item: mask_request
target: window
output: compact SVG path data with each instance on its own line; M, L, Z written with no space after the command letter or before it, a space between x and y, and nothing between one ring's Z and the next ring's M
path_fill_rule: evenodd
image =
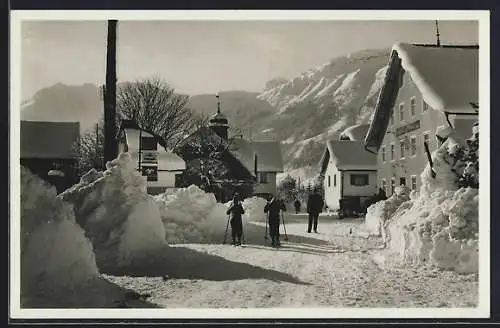
M391 149L391 160L394 160L395 158L395 145L393 144L390 145Z
M426 112L429 108L429 105L425 102L426 101L422 99L422 112Z
M268 172L259 172L259 183L269 183L269 179Z
M336 185L336 174L334 174L334 188Z
M143 150L157 150L157 144L156 140L152 137L144 136L142 136L140 140L141 140L140 145L140 149Z
M395 177L392 177L391 180L391 194L394 194L395 192L396 184L395 180L396 181Z
M427 143L427 144L429 148L430 151L430 133L428 132L424 132L423 135L423 143ZM425 149L425 145L423 148L423 152L425 153L426 152Z
M406 186L406 177L400 177L400 186Z
M351 185L356 186L365 186L369 184L369 179L368 174L352 174L351 173L350 178Z
M386 159L385 146L382 146L381 149L381 154L382 162L386 162Z
M412 136L410 139L410 146L411 156L416 156L417 154L417 140L416 136Z
M405 157L405 142L404 140L400 140L400 159L404 159Z
M411 115L413 118L416 114L416 98L414 97L413 96L410 100L410 109Z
M387 194L387 183L386 179L382 179L381 186L384 192Z
M331 178L329 174L328 176L328 187L332 186L331 185Z
M417 177L414 175L412 175L411 178L411 188L412 190L416 190L417 188Z
M401 103L399 106L399 117L400 121L404 121L404 103Z

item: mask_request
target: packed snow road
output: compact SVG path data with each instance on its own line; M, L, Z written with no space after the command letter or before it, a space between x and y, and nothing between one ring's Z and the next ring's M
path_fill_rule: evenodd
M134 277L117 274L102 276L113 284L131 291L133 295L143 295L140 306L177 308L196 307L224 308L231 307L306 307L313 306L350 307L468 307L477 306L478 292L477 275L461 275L453 272L422 267L414 269L394 265L378 239L367 236L361 219L337 220L327 217L320 217L319 234L306 233L306 220L304 215L286 215L288 241L284 241L283 225L281 229L283 247L276 249L267 246L264 239L264 222L247 223L245 229L246 247L217 244L185 244L171 245L170 251L177 256L168 256L168 263L147 274L138 274ZM121 307L136 307L137 301L117 300Z

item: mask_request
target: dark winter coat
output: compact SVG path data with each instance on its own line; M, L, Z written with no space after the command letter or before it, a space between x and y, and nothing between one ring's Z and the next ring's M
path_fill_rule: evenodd
M231 221L236 220L242 221L242 216L245 212L243 207L241 203L239 202L234 202L234 200L226 212L226 214L231 216Z
M311 214L316 215L322 212L324 204L324 202L320 194L312 194L308 197L307 208L307 213Z
M294 205L296 209L300 209L301 204L299 200L296 200L294 203Z
M265 205L264 210L265 213L269 213L269 220L279 220L280 216L280 210L282 211L286 211L286 208L284 203L280 200L276 199L272 199L271 202L269 202Z

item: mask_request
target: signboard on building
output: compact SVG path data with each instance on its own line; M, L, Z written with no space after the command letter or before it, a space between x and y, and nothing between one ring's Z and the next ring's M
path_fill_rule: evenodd
M407 133L417 130L420 128L420 120L416 120L418 121L415 121L406 125L399 127L395 129L395 134L396 136L400 136Z
M150 165L146 166L143 166L141 167L142 171L142 175L147 177L147 181L158 181L158 167L153 165L149 166Z

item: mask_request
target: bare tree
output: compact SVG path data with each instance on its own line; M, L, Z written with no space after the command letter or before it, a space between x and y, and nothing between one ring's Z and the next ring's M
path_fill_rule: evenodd
M167 146L171 148L181 139L184 137L186 131L191 131L197 122L193 111L186 107L189 100L189 96L176 94L174 89L165 81L156 77L146 79L124 84L119 88L117 95L117 108L125 118L134 120L141 128L156 134L164 139Z
M79 177L81 176L93 168L98 170L102 170L104 165L104 121L100 120L96 125L95 128L86 132L79 137L73 146L73 150L77 156L77 165L76 170Z

